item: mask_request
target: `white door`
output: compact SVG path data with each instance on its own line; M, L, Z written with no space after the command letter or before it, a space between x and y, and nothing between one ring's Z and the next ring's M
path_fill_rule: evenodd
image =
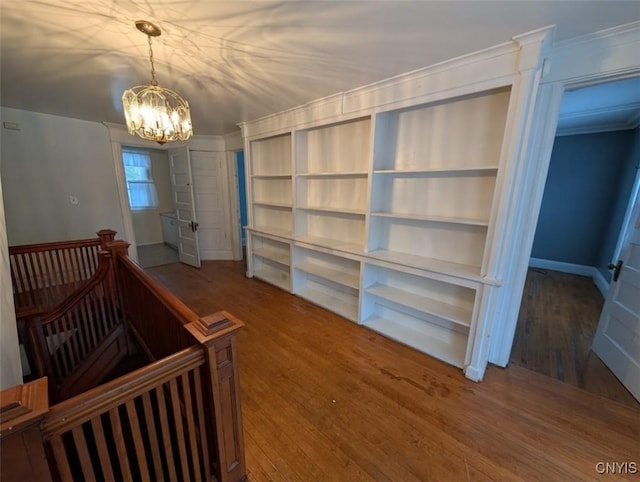
M196 221L196 216L190 156L188 148L182 147L169 150L170 170L173 198L176 211L176 218L178 226L178 244L180 261L197 268L201 266L197 231L198 225Z
M201 255L202 259L212 260L233 259L233 247L230 222L230 192L226 156L224 152L190 151L191 163L194 181L193 185L196 204L196 215L199 223L198 234Z
M605 298L605 303L593 342L592 349L635 397L640 401L640 197L637 197L629 221L630 226L626 231L620 259L614 277Z

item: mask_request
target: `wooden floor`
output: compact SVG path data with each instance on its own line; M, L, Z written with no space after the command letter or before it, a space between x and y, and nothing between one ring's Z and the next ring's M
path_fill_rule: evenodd
M147 270L201 316L224 308L246 322L238 341L247 469L250 481L385 481L532 480L553 481L602 480L595 467L598 462L640 462L640 410L604 398L516 366L505 370L490 366L482 383L474 383L464 378L461 371L390 340L258 280L245 279L243 263L206 261L200 271L177 263ZM606 480L637 480L638 474L621 474Z
M590 277L573 275L549 270L529 269L527 276L511 357L511 364L516 364L611 399L637 407L638 403L600 359L590 350L604 302L603 297Z

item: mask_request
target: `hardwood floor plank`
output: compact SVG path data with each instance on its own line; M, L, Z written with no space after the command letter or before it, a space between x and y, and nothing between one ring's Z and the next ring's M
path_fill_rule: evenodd
M483 383L467 381L460 370L386 338L261 281L246 278L244 264L231 262L204 262L201 271L177 264L153 268L147 271L202 316L225 308L246 323L238 338L241 395L249 480L397 481L426 480L597 480L596 462L640 460L640 409L604 398L515 365L505 370L490 366ZM568 361L554 357L555 370L567 370ZM623 480L632 480L634 474L616 474ZM532 355L550 358L550 352Z
M584 389L593 393L633 406L639 404L606 366L590 349L602 309L604 300L591 278L535 268L530 268L527 275L510 362Z

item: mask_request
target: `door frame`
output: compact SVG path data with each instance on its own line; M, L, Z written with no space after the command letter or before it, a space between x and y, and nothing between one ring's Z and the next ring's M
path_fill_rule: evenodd
M195 136L188 141L173 142L162 145L129 134L125 126L108 122L104 122L110 136L112 151L120 208L124 230L120 237L130 243L129 256L138 262L138 256L131 212L127 193L126 182L122 160L122 147L126 146L167 151L171 148L185 146L192 150L196 150L220 152L227 152L226 145L226 136ZM236 184L230 183L229 195L232 203L234 197L238 196ZM237 238L232 236L232 240L234 253L241 252L241 246L235 246L240 242ZM231 222L236 223L237 214L231 208Z
M522 175L514 187L516 194L512 205L508 207L514 220L503 258L510 268L505 273L495 306L496 317L491 331L488 361L504 368L509 362L526 275L542 200L563 93L567 90L640 76L640 67L637 63L637 52L640 47L640 21L580 37L554 46L545 62L548 66L543 69L543 75L535 106Z

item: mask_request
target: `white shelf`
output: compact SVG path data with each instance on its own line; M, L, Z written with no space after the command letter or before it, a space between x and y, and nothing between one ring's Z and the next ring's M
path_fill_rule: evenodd
M472 314L472 309L462 306L458 306L445 303L389 286L378 284L366 289L366 292L397 304L403 305L421 312L434 315L460 326L468 331Z
M284 203L268 202L258 201L254 201L254 206L260 206L276 208L281 209L292 209L292 204Z
M300 289L296 294L303 298L328 310L353 321L357 321L358 311L357 304L347 302L312 288L305 286Z
M254 179L291 179L293 175L289 174L257 174L250 176Z
M312 172L298 173L297 175L298 177L313 178L341 178L362 177L364 178L368 176L368 172L364 171L355 171L351 172Z
M390 262L409 267L453 276L476 281L481 281L480 271L480 267L455 263L437 259L384 250L376 250L368 253L368 256L374 259Z
M478 173L497 172L499 166L493 165L485 165L487 166L465 167L445 167L421 169L386 169L374 170L373 173L377 174L399 176L410 176L446 174L457 175L473 175Z
M273 236L281 238L286 238L290 239L292 235L291 231L274 228L266 226L255 226L251 227L247 226L246 229L253 233Z
M394 340L407 345L457 367L464 368L464 364L467 342L467 336L450 330L442 337L435 336L435 332L444 328L434 327L428 332L419 326L419 322L414 324L400 320L377 317L373 317L363 322L363 325Z
M281 252L273 249L263 248L258 248L253 251L253 254L260 257L276 262L285 266L290 266L290 256L286 253Z
M363 246L357 244L321 237L305 235L295 236L295 241L312 245L328 248L334 250L350 253L363 254Z
M354 210L346 208L321 207L317 206L298 206L297 209L308 211L319 212L323 213L323 212L327 213L342 214L356 216L364 216L367 212L363 210Z
M287 273L283 272L281 273L274 269L263 268L254 272L254 277L258 278L264 281L274 285L288 292L292 291L291 290L291 286L290 277Z
M347 272L320 266L314 263L308 262L304 262L295 266L295 268L310 274L327 279L331 281L357 290L359 287L359 275Z
M422 221L456 224L479 226L488 226L489 221L487 220L453 217L410 214L383 212L372 212L371 216L402 219Z

